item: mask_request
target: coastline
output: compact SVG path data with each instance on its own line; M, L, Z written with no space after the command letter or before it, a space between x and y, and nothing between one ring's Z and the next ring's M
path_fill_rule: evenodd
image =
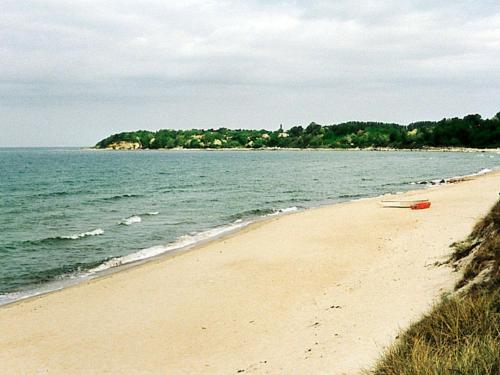
M448 244L465 237L474 223L497 200L500 172L496 171L460 183L410 191L396 197L430 197L433 202L431 209L420 211L380 209L377 197L314 208L257 222L236 232L171 256L167 255L55 292L19 301L0 308L0 328L4 334L0 339L0 360L6 374L50 369L51 373L98 371L155 373L166 369L176 373L235 373L240 370L256 373L301 373L315 369L314 373L351 373L369 365L382 348L393 340L395 332L425 311L436 297L452 288L456 275L448 268L431 266L449 252Z
M108 148L82 147L81 150L92 151L126 151L139 152L144 151L151 152L169 152L192 151L199 152L204 151L217 152L224 152L233 151L242 152L246 151L251 152L278 151L334 151L341 152L366 151L389 152L395 152L399 151L404 152L471 152L487 153L491 152L496 153L500 153L500 148L478 148L456 147L427 147L410 149L408 148L372 147L364 148L296 148L274 147L250 148L175 148L168 149L164 148L158 149L141 148L137 149L114 149Z

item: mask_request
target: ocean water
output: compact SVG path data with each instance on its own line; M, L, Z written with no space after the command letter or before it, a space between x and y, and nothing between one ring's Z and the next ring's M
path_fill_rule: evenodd
M425 187L418 182L471 174L486 168L492 169L500 167L500 154L490 153L322 151L178 151L112 152L58 148L54 149L0 149L0 304L90 277L105 269L190 245L245 225L258 218L330 203Z

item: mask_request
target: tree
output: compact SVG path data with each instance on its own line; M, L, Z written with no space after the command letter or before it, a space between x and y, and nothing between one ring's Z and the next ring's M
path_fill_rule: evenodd
M322 126L313 122L311 122L307 127L304 132L311 135L315 135L320 133L322 128Z
M366 122L357 122L353 121L334 125L323 126L312 121L305 129L300 125L294 126L286 132L282 129L274 131L238 129L234 130L222 127L218 129L199 130L195 129L183 130L162 129L155 132L144 130L114 134L96 143L96 148L106 148L114 144L122 142L139 143L141 148L163 148L184 147L188 148L249 147L259 148L268 146L273 147L349 147L388 146L397 148L406 147L416 148L424 146L431 146L500 147L500 111L493 118L484 120L479 114L471 114L461 118L456 117L437 121L423 121L410 124L407 127L392 123Z

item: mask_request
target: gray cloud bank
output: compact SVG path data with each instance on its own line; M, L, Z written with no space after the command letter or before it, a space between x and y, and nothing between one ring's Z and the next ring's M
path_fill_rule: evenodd
M500 3L496 1L378 1L372 0L350 1L127 1L72 1L50 0L37 1L5 0L0 15L0 146L27 145L88 145L113 132L135 129L218 127L276 128L281 122L286 126L313 121L331 123L354 119L406 122L474 113L490 116L500 110Z

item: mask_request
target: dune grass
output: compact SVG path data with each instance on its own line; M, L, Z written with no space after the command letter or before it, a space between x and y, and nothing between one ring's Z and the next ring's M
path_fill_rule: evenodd
M398 342L386 352L383 358L377 365L374 374L468 374L500 374L500 352L499 348L500 338L500 294L498 290L487 289L472 292L458 298L449 298L445 299L420 321L411 326L400 338Z
M466 241L453 245L455 251L450 260L463 272L463 277L457 285L457 293L450 297L445 297L425 316L400 335L396 343L387 350L372 370L368 372L376 375L461 374L467 375L500 374L500 279L499 274L500 252L499 240L500 216L500 200L485 218L478 223Z
M475 279L481 272L488 271L488 278L496 282L498 288L498 281L500 278L500 199L486 217L477 223L472 233L465 241L458 243L452 245L455 250L451 257L451 261L455 262L456 268L463 270L463 277L457 285L457 289L462 288ZM467 257L471 258L464 264L459 263Z

